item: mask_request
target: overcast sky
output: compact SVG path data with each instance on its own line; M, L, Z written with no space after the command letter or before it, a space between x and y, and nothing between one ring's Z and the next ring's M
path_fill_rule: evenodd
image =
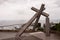
M34 7L38 9L39 9L42 3L46 4L45 5L45 9L46 7L45 12L47 12L50 16L48 17L52 20L53 19L60 19L60 0L0 0L0 20L28 20L36 13L30 9L32 8L30 7ZM43 16L41 16L41 20L44 20L46 18Z

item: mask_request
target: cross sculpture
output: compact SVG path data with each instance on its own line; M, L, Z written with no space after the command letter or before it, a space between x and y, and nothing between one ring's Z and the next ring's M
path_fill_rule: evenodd
M49 36L50 36L50 24L49 20L50 22L49 18L49 14L48 14L44 12L43 11L41 15L45 16L46 18L45 29L46 35ZM34 25L33 30L34 32L36 27L36 26L38 23L40 17L37 17L37 18ZM33 7L31 9L36 12L40 11L39 10Z
M32 23L36 18L35 25L36 26L38 22L41 15L45 16L46 18L46 30L47 34L48 33L47 29L48 30L47 28L49 28L49 25L48 26L47 24L49 24L49 20L48 21L49 18L48 17L49 15L47 13L43 12L45 10L44 6L46 5L42 4L40 10L37 9L33 7L31 9L37 13L24 25L19 31L16 35L16 38L14 39L19 40L20 37L24 32Z

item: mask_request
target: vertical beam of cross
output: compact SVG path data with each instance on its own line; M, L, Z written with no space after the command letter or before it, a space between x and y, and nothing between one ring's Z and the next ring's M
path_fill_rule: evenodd
M41 15L39 15L39 17L37 17L33 27L33 31L35 31L35 29L38 24L38 22Z

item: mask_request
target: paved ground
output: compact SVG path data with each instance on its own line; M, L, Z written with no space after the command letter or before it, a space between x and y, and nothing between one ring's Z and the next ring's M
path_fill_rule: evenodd
M34 36L25 36L20 38L22 39L20 40L43 40ZM1 39L4 40L15 40L15 38L9 38L7 39Z
M52 34L51 33L50 37L48 37L44 34L46 33L40 32L36 32L34 33L24 33L21 38L23 40L60 40L60 35ZM9 40L10 39L11 40L11 38L14 40L14 38L16 34L17 33L11 32L0 32L0 39L4 39ZM9 39L6 39L7 38Z

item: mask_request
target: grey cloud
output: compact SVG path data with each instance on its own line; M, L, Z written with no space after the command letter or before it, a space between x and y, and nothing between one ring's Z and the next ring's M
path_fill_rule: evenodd
M22 4L27 3L27 0L7 0L7 2L12 3L21 3Z
M0 4L3 4L4 2L13 3L19 3L23 4L28 2L28 0L0 0Z
M57 0L56 3L58 6L59 8L60 6L60 0Z
M17 20L21 20L22 19L23 20L23 19L26 19L27 20L27 19L30 19L34 15L34 12L30 9L33 6L33 7L40 8L40 5L42 3L42 0L6 0L4 1L5 0L1 1L2 3L4 3L4 4L2 4L2 6L0 5L0 19L3 20L5 19L8 20L9 19L10 20L10 19L13 19L16 20L17 19ZM52 15L52 16L50 16L50 18L56 18L55 15L57 15L57 18L59 14L54 14L54 13L57 13L58 11L56 11L56 10L58 10L58 9L55 9L59 7L56 7L56 5L54 4L54 1L56 1L56 0L53 1L49 1L49 0L47 1L47 0L44 1L47 2L46 4L48 4L48 5L46 5L47 6L46 9L48 10L46 12L49 12L50 13L50 15ZM43 19L43 17L40 18ZM58 3L60 5L60 3ZM53 9L55 10L53 11ZM3 15L3 14L5 14ZM54 17L53 16L54 15ZM5 2L5 3L4 2ZM27 5L28 4L28 5ZM60 10L60 9L59 9ZM55 11L56 11L56 12ZM53 13L53 14L52 13ZM59 18L58 18L59 19Z
M4 3L6 1L4 0L0 0L0 4Z

